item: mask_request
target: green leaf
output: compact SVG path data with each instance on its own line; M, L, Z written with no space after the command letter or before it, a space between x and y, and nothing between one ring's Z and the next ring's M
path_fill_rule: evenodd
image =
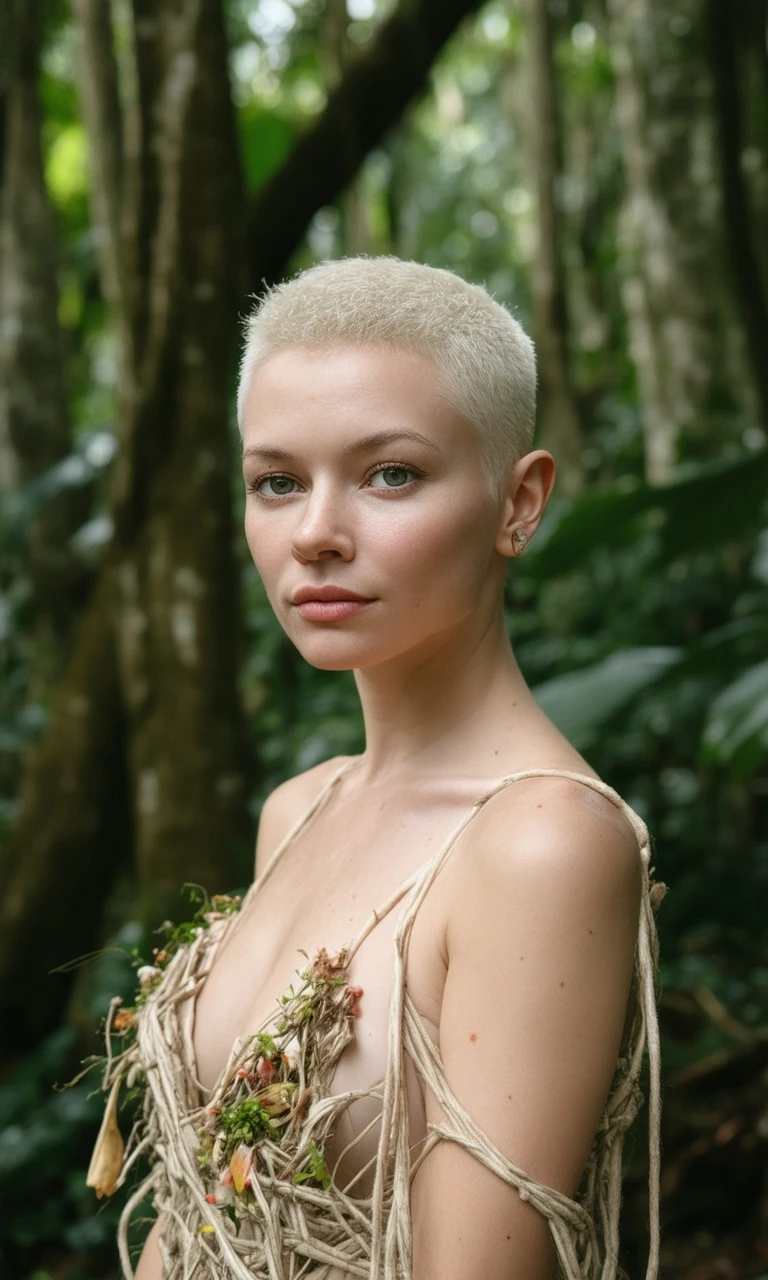
M739 778L746 778L765 762L768 752L768 659L744 671L716 697L712 704L702 737L702 753L705 760L729 766Z
M281 164L290 150L296 133L289 123L278 114L264 110L255 102L251 102L241 110L239 117L239 129L244 169L248 190L257 191Z
M565 735L581 750L589 747L607 722L624 709L640 694L655 683L683 658L683 650L671 647L644 647L617 651L598 663L551 679L536 686L533 691L540 705Z
M592 551L608 543L612 546L635 535L639 519L655 511L659 520L659 553L666 558L757 533L764 522L762 512L768 487L768 449L727 462L697 467L687 475L665 486L655 487L642 483L597 492L555 507L549 521L544 521L531 550L530 563L533 570L544 578L579 568Z

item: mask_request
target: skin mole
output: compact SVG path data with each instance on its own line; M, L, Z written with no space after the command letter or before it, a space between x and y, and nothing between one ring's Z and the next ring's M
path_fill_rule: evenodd
M470 1033L469 1038L470 1042L475 1042L477 1039L477 1034L473 1032L474 1033Z

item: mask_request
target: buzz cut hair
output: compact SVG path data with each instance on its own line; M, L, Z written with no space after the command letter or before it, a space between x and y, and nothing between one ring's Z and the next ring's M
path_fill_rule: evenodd
M438 369L441 393L477 433L482 463L492 489L499 494L512 464L531 449L534 427L536 387L535 346L518 321L481 285L469 283L450 271L392 257L349 257L322 263L268 290L244 322L245 342L240 368L236 413L241 435L249 389L254 372L274 353L293 347L315 351L340 346L391 347L430 358Z

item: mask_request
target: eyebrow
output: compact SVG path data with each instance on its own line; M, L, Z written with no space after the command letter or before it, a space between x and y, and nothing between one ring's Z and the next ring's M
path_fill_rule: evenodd
M381 431L362 437L344 448L343 454L348 457L403 441L408 441L424 445L438 452L443 452L435 442L415 431L403 430ZM249 446L243 453L243 460L254 455L272 461L290 461L295 456L289 451L268 445Z

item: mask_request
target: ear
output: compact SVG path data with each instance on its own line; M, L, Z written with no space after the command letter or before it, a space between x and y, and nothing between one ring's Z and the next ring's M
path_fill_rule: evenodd
M522 549L519 533L525 534L525 541L529 541L537 528L553 487L555 478L555 464L552 455L544 450L535 450L521 458L512 466L505 486L495 549L501 554L508 557L518 555Z

